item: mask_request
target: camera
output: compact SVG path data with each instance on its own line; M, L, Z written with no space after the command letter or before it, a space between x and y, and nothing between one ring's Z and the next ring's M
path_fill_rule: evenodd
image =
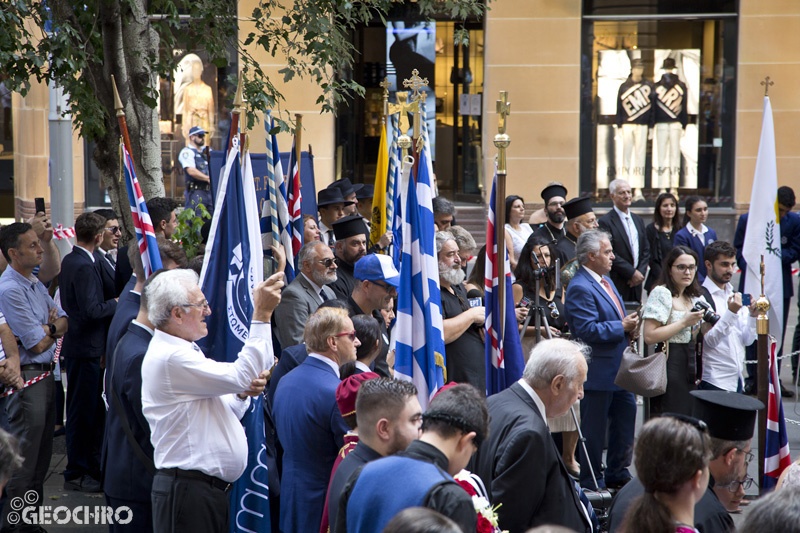
M720 316L710 309L710 305L704 301L698 300L694 305L691 310L691 312L703 311L702 320L709 323L713 326L720 320Z

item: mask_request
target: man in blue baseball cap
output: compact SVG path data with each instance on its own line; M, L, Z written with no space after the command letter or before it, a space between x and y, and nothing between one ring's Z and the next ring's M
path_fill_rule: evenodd
M207 132L197 125L190 129L187 146L179 154L179 161L184 170L185 185L184 194L186 208L193 208L199 215L198 204L202 203L210 213L213 213L213 201L210 183L208 162L201 152Z
M352 294L348 299L351 310L351 318L356 315L363 314L371 315L376 321L380 329L379 341L381 350L374 363L374 371L384 377L391 377L387 360L387 356L389 349L389 334L380 310L389 306L397 295L400 279L400 275L389 256L374 254L367 254L356 262L354 270L355 285Z

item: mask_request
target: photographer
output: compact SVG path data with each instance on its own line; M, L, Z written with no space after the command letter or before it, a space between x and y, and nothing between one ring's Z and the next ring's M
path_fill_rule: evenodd
M705 248L704 255L707 276L702 285L707 293L703 296L720 317L715 324L704 322L703 329L703 365L702 380L697 388L709 390L725 390L739 392L743 391L743 363L745 356L744 346L751 344L756 338L756 309L754 303L748 308L743 305L741 293L735 292L730 282L736 267L735 248L725 241L715 241Z
M678 413L691 416L693 402L690 392L696 388L697 371L695 345L691 328L703 318L705 310L693 310L694 301L703 294L697 279L697 257L692 249L682 246L676 246L666 257L660 279L649 295L642 314L644 320L643 333L645 344L668 343L667 380L667 388L664 394L650 398L651 416L658 416L665 412Z

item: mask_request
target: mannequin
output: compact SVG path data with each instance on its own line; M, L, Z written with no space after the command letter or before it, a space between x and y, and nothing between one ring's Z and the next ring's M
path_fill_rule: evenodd
M677 189L679 185L681 164L680 140L684 133L688 118L687 113L687 87L678 77L675 59L667 57L662 64L663 75L655 86L656 101L655 118L655 125L657 152L657 171L659 186L663 191L668 187L673 194L677 194Z
M203 67L202 61L191 63L192 82L183 89L183 114L182 129L184 137L188 138L189 131L194 125L208 132L210 137L215 130L214 98L211 87L202 81Z
M644 68L644 62L639 58L631 60L631 73L627 80L620 86L617 99L616 130L616 137L622 139L623 145L623 165L621 178L628 180L633 190L633 201L644 200L643 193L646 156L646 140L652 137L651 129L654 123L654 88L653 83L643 78Z

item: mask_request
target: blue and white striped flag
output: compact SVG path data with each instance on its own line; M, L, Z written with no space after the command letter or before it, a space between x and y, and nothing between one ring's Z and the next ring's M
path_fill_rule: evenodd
M218 361L227 362L235 361L249 334L254 305L252 294L255 285L263 280L263 254L257 200L250 156L246 153L240 165L238 136L233 132L233 141L220 177L208 245L200 278L200 285L213 312L207 319L208 335L197 342L206 355ZM252 398L250 407L241 421L248 441L248 463L245 472L235 484L229 496L231 503L230 533L253 531L270 531L270 515L268 493L268 473L266 467L266 449L263 404L263 397Z
M425 159L427 155L423 149L416 184L410 179L403 228L404 241L402 247L403 254L400 272L401 279L398 291L398 311L393 333L396 352L395 359L395 377L409 381L416 385L421 406L424 410L437 390L445 384L445 359L438 263L434 243L434 224L430 180Z
M291 231L292 231L287 202L287 192L276 135L271 135L270 131L274 128L274 120L268 112L265 122L266 138L267 173L267 183L270 188L268 199L270 199L273 185L275 192L275 212L271 209L270 201L265 201L262 209L261 224L262 240L264 235L272 235L273 226L277 225L277 229L279 236L278 240L283 245L286 256L285 281L287 285L295 278L295 256L293 252ZM277 213L273 221L272 213ZM273 242L274 236L269 240Z

